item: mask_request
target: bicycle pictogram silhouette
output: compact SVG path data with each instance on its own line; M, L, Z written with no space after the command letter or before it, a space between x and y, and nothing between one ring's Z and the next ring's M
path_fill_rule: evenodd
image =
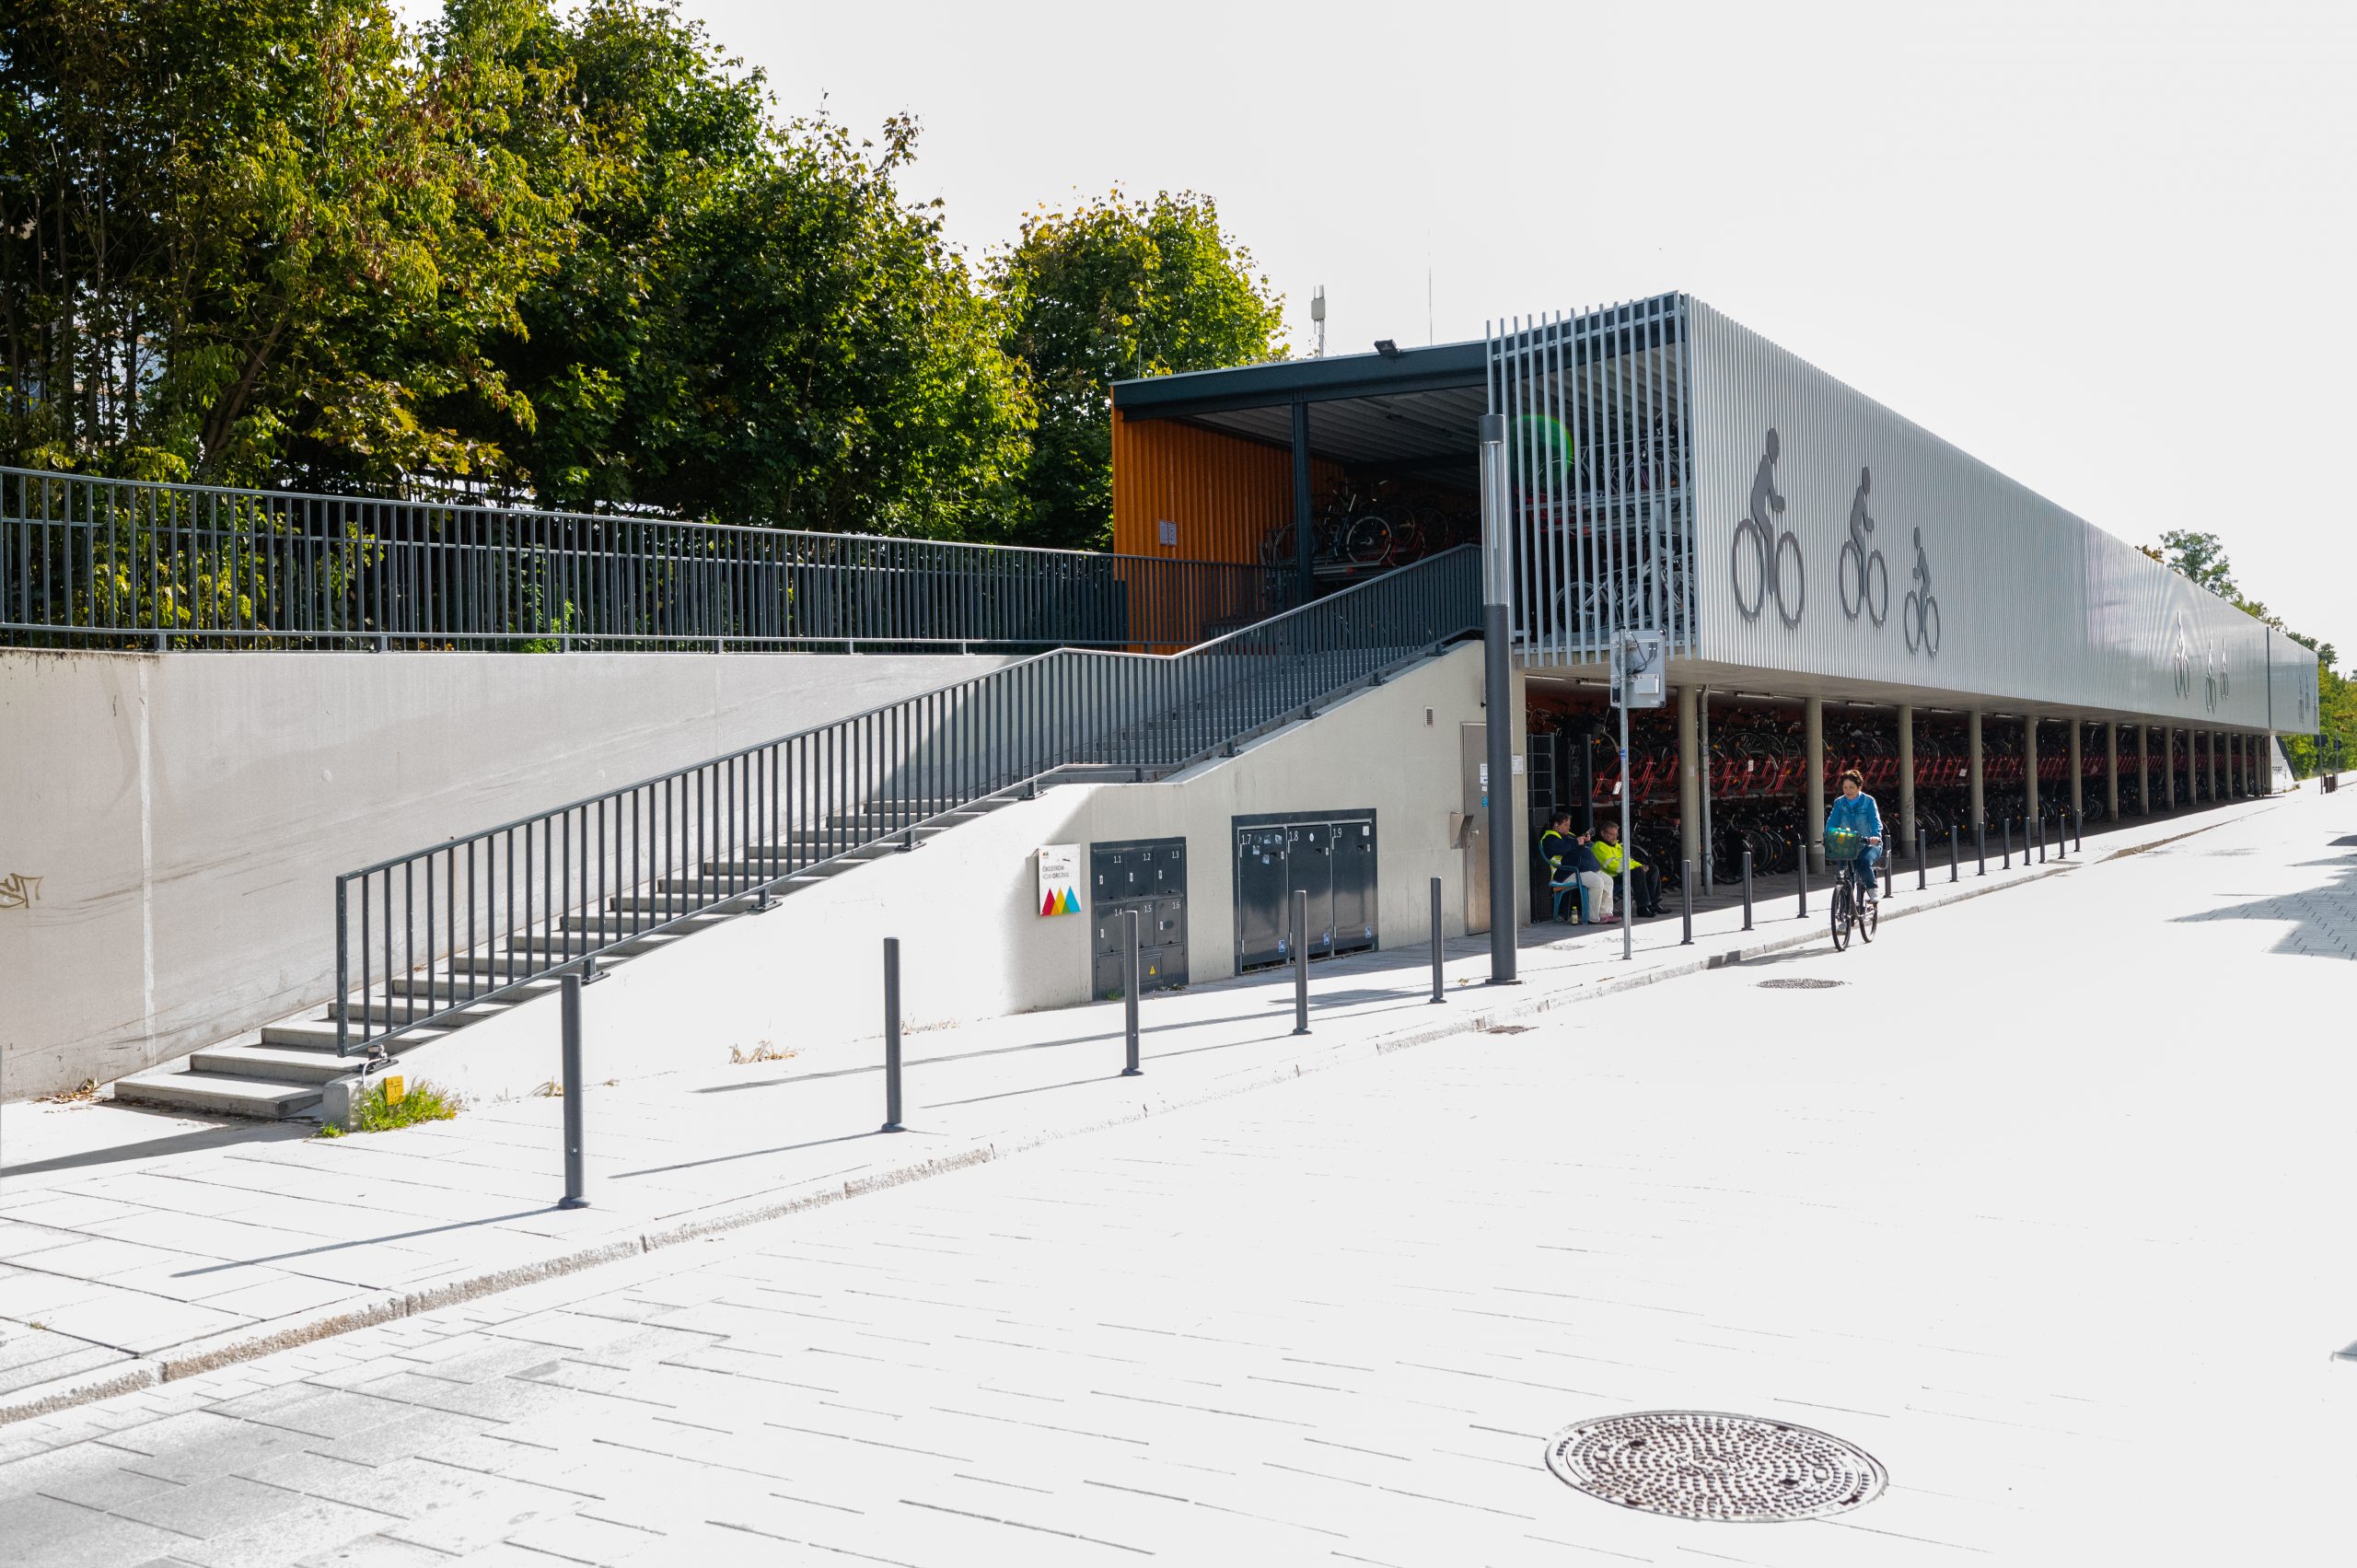
M2174 684L2177 696L2181 699L2189 697L2191 691L2190 653L2189 639L2181 622L2176 629L2173 647Z
M1755 473L1747 515L1736 523L1731 554L1731 575L1737 608L1747 620L1756 620L1769 598L1773 597L1781 619L1787 627L1798 626L1805 602L1805 576L1798 538L1789 530L1771 530L1770 513L1782 516L1786 499L1774 489L1773 468L1780 452L1779 434L1771 427L1766 433L1763 456ZM1792 592L1789 605L1786 597L1787 583ZM1746 544L1749 545L1747 573Z
M1923 652L1928 657L1937 657L1941 633L1940 614L1936 599L1932 595L1932 578L1919 527L1912 531L1916 560L1912 575L1919 587L1909 591L1902 605L1902 620L1910 653Z
M1886 561L1880 550L1868 551L1865 538L1876 526L1868 512L1866 499L1871 488L1870 470L1863 466L1849 520L1849 540L1842 545L1840 556L1839 583L1844 615L1854 621L1863 608L1875 626L1881 627L1887 619L1888 585Z

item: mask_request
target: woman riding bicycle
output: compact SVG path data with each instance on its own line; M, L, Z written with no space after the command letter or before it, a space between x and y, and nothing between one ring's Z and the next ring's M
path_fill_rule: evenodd
M1838 833L1853 834L1862 844L1857 856L1857 871L1864 897L1874 898L1875 891L1874 870L1882 840L1883 826L1875 798L1864 792L1862 773L1853 768L1840 774L1841 796L1831 805L1824 828L1829 840Z

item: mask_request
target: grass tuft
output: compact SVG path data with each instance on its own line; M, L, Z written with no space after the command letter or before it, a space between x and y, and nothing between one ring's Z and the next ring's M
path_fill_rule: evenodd
M321 1126L319 1137L338 1137L349 1132L378 1132L456 1117L464 1103L460 1098L421 1080L410 1083L403 1097L398 1101L388 1100L386 1085L379 1080L364 1098L354 1100L348 1126L340 1127L331 1124Z

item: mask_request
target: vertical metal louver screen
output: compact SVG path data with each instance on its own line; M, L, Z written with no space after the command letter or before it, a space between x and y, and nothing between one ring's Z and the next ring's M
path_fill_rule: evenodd
M1520 656L1527 664L1585 664L1606 659L1613 634L1622 629L1661 631L1675 656L1694 654L1695 601L1689 357L1684 296L1671 295L1573 314L1512 319L1489 329L1489 407L1505 417L1510 519L1516 558L1513 632Z

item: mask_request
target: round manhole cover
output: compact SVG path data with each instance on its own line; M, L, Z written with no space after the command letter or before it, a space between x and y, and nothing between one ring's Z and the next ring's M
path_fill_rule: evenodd
M1844 983L1838 980L1812 977L1790 977L1765 980L1756 982L1759 988L1805 990L1834 988Z
M1887 1483L1881 1463L1854 1446L1811 1428L1755 1417L1712 1411L1650 1411L1599 1418L1568 1426L1550 1440L1547 1464L1563 1481L1589 1495L1635 1510L1687 1519L1739 1522L1808 1520L1842 1514L1875 1498Z

